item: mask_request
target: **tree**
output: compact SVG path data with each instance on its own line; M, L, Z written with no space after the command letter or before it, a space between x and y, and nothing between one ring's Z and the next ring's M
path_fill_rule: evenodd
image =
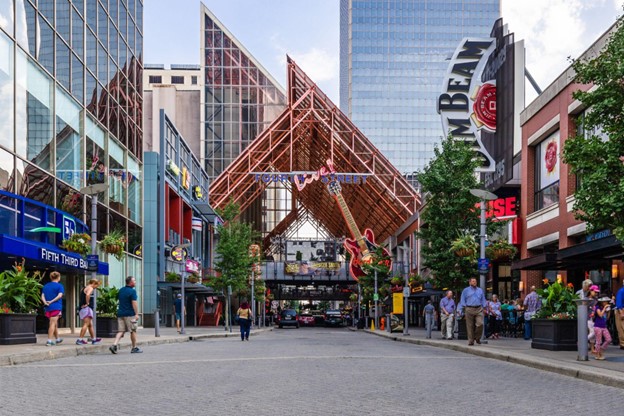
M421 240L421 254L424 266L431 270L433 286L442 289L446 288L455 290L463 287L469 278L477 275L476 257L458 257L451 249L451 243L461 235L470 234L476 237L479 233L479 212L474 206L480 201L470 193L470 189L480 188L474 172L480 162L474 158L474 151L466 142L455 140L450 136L442 140L441 146L434 149L434 157L418 177L426 203L421 213L422 228L416 233ZM488 228L488 236L501 226L489 223Z
M219 272L217 276L210 276L206 284L214 289L226 292L230 285L233 293L249 293L249 282L253 264L259 262L259 258L250 255L249 250L257 236L251 224L241 222L238 218L240 211L239 206L231 201L224 209L217 212L224 220L223 224L217 226L217 231L219 235L219 240L215 248L215 270Z
M576 190L574 207L576 219L586 221L590 232L602 229L612 229L617 239L624 243L624 67L622 63L624 55L624 34L623 19L616 23L616 29L609 39L605 48L600 55L592 59L573 61L572 66L576 73L576 81L583 84L593 84L596 88L591 91L575 91L572 96L581 102L589 109L580 120L577 135L566 139L563 154L564 161L570 166L571 170L580 180Z

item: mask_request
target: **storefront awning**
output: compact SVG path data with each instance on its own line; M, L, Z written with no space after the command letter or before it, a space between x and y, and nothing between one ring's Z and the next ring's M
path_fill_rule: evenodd
M186 282L184 287L185 293L200 294L205 295L214 296L221 295L218 293L212 288L201 284L191 283ZM174 283L166 282L158 282L157 285L159 289L166 288L177 291L181 290L181 282Z
M543 253L538 255L512 262L511 267L512 270L553 270L559 268L558 259L558 253Z
M27 259L27 266L31 265L41 269L51 269L56 270L62 273L75 272L87 272L87 262L83 257L78 254L65 251L55 246L4 234L0 234L0 251L1 255L0 263L4 262L11 263L22 259ZM109 275L109 267L108 263L102 262L98 262L98 275Z
M201 201L193 201L191 204L194 209L198 212L200 216L204 218L208 223L214 223L216 218L219 222L223 223L223 221L213 208L207 202Z
M621 242L614 237L614 234L605 238L595 240L575 245L571 247L559 250L559 257L564 260L582 256L586 259L588 257L599 257L603 258L607 256L611 258L619 256L624 256L624 249Z

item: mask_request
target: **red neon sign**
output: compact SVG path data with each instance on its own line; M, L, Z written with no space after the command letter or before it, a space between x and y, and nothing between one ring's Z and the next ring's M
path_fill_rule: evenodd
M516 202L517 198L513 196L505 198L499 198L495 200L487 202L487 206L486 217L489 218L494 217L496 218L517 216L517 209ZM480 203L475 204L475 208L480 209Z

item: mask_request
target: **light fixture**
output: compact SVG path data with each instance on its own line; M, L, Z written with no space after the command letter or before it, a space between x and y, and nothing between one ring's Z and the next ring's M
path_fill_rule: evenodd
M524 281L521 280L519 283L519 290L520 292L524 291Z
M611 269L611 276L613 279L617 279L618 277L618 265L617 263L613 263Z

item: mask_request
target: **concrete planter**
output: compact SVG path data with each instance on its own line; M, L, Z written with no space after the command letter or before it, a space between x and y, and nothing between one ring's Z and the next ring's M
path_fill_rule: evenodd
M99 317L99 315L96 319L96 336L99 338L114 338L118 331L118 322L116 317Z
M540 319L532 319L532 340L531 347L537 349L542 349L554 351L573 351L577 350L577 320L562 320Z
M8 345L21 344L36 343L36 319L37 315L33 314L22 314L12 313L4 314L0 314L0 345Z

